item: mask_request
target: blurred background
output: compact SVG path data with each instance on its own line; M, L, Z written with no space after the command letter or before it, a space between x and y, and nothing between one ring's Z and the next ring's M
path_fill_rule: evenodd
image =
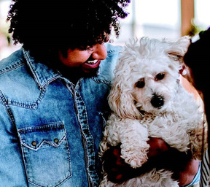
M114 34L111 38L114 40L114 44L118 44L123 45L129 38L146 36L160 39L163 38L176 39L181 36L186 35L192 36L202 30L206 29L210 24L210 0L131 0L131 3L127 9L130 14L127 18L121 21L121 32L119 38L115 39ZM12 0L0 0L0 60L10 54L14 51L21 47L21 45L14 45L12 41L11 37L7 32L9 25L6 21L7 13Z

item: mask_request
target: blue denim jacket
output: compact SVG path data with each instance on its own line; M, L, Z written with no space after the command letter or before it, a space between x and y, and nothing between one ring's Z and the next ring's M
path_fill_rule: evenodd
M106 45L108 54L106 60L102 61L99 70L98 76L92 78L80 79L75 86L58 72L40 62L35 62L28 52L21 49L15 52L10 56L0 62L0 163L0 187L33 187L37 186L42 187L46 186L51 187L59 186L64 187L75 187L98 186L100 170L100 166L98 156L98 150L106 115L108 111L107 97L109 92L113 68L118 58L121 47L114 47L109 44Z

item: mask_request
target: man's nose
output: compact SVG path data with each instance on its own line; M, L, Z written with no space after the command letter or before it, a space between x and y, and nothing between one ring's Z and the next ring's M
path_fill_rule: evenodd
M107 52L106 48L104 44L97 44L94 46L94 50L92 54L92 58L98 60L104 60L107 56Z

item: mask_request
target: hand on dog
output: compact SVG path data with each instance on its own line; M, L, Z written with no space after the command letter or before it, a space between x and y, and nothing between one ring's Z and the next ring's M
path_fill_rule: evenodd
M149 162L150 158L154 158L158 156L162 155L163 152L168 151L169 147L168 146L162 139L156 138L149 138L151 139L147 142L150 144L150 148L148 154L148 158L149 158L148 162L142 165L142 167L134 169L121 158L121 152L120 145L113 147L112 147L106 151L102 159L103 159L104 165L104 169L107 173L108 175L108 179L113 182L118 183L122 182L134 177L139 176L139 175L151 170L151 169L155 167Z
M174 172L174 176L173 174L174 179L179 179L179 172L183 170L191 158L190 156L184 153L182 153L173 148L170 148L162 139L156 138L149 138L151 139L147 142L150 144L150 148L148 154L148 161L139 168L132 168L129 164L125 163L123 159L120 157L121 153L120 145L114 147L110 147L105 153L102 159L103 159L104 165L104 169L108 175L108 180L109 180L115 183L120 183L132 178L136 177L149 171L153 169L153 168L170 170Z

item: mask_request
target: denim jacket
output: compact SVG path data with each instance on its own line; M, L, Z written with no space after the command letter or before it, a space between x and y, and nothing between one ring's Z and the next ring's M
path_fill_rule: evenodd
M0 163L0 186L3 187L53 187L57 186L64 187L75 187L98 186L100 170L98 154L99 146L106 115L108 111L107 97L109 93L113 67L118 58L121 47L116 47L106 44L108 55L106 59L101 62L98 75L91 78L81 78L75 85L45 63L37 62L30 56L28 51L21 49L15 52L7 58L0 61Z

